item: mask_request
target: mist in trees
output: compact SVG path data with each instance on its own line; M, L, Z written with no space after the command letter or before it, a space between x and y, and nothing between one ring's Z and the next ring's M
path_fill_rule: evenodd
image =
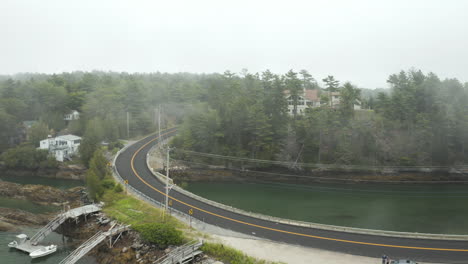
M98 145L103 141L111 142L124 138L134 138L156 131L157 125L158 106L162 105L162 126L180 125L179 132L173 143L176 148L223 155L259 159L328 164L433 166L442 165L466 164L468 159L468 86L455 79L441 80L434 74L414 70L392 74L388 79L390 90L372 90L360 89L351 83L341 81L332 74L323 79L323 88L318 84L312 73L302 70L298 72L291 70L281 75L268 71L253 74L245 70L238 74L228 71L222 74L157 73L149 74L135 74L104 72L48 74L28 74L16 76L0 81L0 153L18 145L24 130L22 122L29 120L39 121L28 132L29 141L35 146L49 134L60 132L84 136L80 150L82 161L88 165ZM321 107L307 108L305 113L298 113L297 103L305 90L316 89L321 100ZM65 121L63 117L72 110L78 110L81 114L79 120ZM293 109L292 115L288 113L286 94L292 95ZM331 96L332 92L339 92L339 103L332 105ZM355 104L360 104L365 110L354 110ZM127 132L127 112L129 128Z
M391 90L362 97L362 90L348 82L342 84L333 76L327 76L324 80L325 86L322 90L307 71L302 71L298 74L292 70L283 75L275 75L268 71L258 74L244 74L240 77L227 71L222 78L224 85L210 88L208 97L196 113L187 116L173 144L177 147L197 151L240 157L311 163L378 166L382 165L405 166L442 166L468 163L466 148L468 141L468 93L467 86L454 79L441 80L433 73L426 74L413 70L390 75L388 81ZM303 93L303 89L318 89L322 95L322 107L308 108L305 114L301 115L297 112L298 97ZM293 96L293 116L288 116L285 92ZM332 92L339 92L339 103L333 105L331 99ZM354 110L356 104L368 109Z

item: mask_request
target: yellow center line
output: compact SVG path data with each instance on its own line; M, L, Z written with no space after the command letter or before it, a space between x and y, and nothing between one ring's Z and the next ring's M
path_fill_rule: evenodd
M267 227L246 222L238 220L224 216L202 209L179 200L171 196L167 196L172 200L180 203L189 207L211 215L231 221L250 226L282 233L312 238L333 241L356 244L375 246L396 248L413 249L422 250L441 251L464 252L468 252L468 249L461 249L439 248L420 247L410 246L405 246L386 244L373 243L340 239L318 236L294 232L273 228ZM152 142L158 139L158 136L143 145L136 151L132 157L131 162L131 166L132 170L137 178L147 186L165 196L167 195L153 186L140 177L140 176L136 171L134 167L134 160L137 154L145 147ZM175 132L171 131L160 135L162 136Z

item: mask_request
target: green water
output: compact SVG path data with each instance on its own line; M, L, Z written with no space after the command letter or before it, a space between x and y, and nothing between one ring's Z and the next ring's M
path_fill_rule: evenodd
M10 264L11 263L32 263L55 264L59 262L74 250L74 248L70 247L67 242L69 238L63 237L59 234L54 232L48 235L40 244L54 244L58 246L57 252L54 253L48 256L32 260L28 254L17 250L8 248L7 244L13 240L17 234L24 233L31 237L33 235L41 228L23 227L20 226L18 231L12 232L0 232L0 263ZM23 177L14 177L0 176L1 180L9 181L24 184L39 184L52 186L57 188L64 189L83 185L83 182L70 180L61 180L45 178L41 178L32 176ZM53 206L44 206L35 204L29 201L2 197L0 197L0 207L14 208L34 213L58 212L61 208ZM76 263L87 264L92 264L96 263L92 257L86 256Z
M67 244L68 238L64 237L63 239L62 236L56 233L52 233L47 236L40 244L54 244L58 246L58 248L56 252L50 255L43 257L35 259L31 259L28 254L18 250L9 248L7 244L13 240L18 233L6 232L0 232L0 263L11 264L37 263L46 264L57 264L74 250ZM33 235L40 229L36 228L28 228L24 227L20 232L26 234L31 237ZM85 256L76 263L83 264L93 264L97 262L91 257Z
M260 184L246 183L216 183L204 182L202 183L189 183L188 190L206 198L245 210L283 218L334 225L373 229L413 232L456 234L468 234L468 185L443 185L439 184L423 185L395 185L357 184L353 185L341 184L326 184L300 185L265 183Z
M49 205L39 205L26 200L17 199L2 197L0 195L0 207L10 208L15 209L19 209L25 211L27 211L33 213L44 213L55 212L60 210L60 207Z

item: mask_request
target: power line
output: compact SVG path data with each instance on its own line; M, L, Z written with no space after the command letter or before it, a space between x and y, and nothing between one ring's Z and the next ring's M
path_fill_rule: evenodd
M222 169L246 174L250 173L270 175L275 176L279 176L289 178L298 178L320 180L338 181L347 182L361 182L384 183L425 183L429 184L444 183L468 183L468 181L422 181L400 180L387 180L365 179L338 178L332 177L325 177L305 175L289 174L270 172L259 171L253 170L244 170L231 168L227 168L223 166ZM197 162L184 160L170 159L175 162L180 162L193 164L207 166L217 166L204 163Z
M351 170L372 170L395 169L408 169L406 170L415 169L440 169L457 168L468 169L468 165L462 165L453 167L433 166L380 166L358 165L331 164L325 164L303 163L295 163L287 161L278 161L246 158L207 153L193 151L180 149L176 149L176 152L180 152L197 156L235 161L244 162L248 162L261 164L280 165L289 167L293 164L305 168L320 168L322 169L333 168Z

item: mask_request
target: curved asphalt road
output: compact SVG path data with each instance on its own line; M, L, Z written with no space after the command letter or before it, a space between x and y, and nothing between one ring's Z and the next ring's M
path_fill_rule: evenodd
M171 189L170 198L173 208L188 213L192 208L194 218L202 220L207 223L235 231L276 241L351 254L374 257L378 258L383 254L389 255L393 259L401 259L406 258L418 261L453 263L468 263L468 241L451 241L399 238L338 232L281 224L242 215L218 208L193 199ZM127 179L130 185L156 200L164 202L164 184L155 178L147 167L146 161L147 153L153 145L157 143L157 135L150 135L127 148L117 157L115 166L122 178ZM162 135L167 137L175 133L175 129L169 129Z

